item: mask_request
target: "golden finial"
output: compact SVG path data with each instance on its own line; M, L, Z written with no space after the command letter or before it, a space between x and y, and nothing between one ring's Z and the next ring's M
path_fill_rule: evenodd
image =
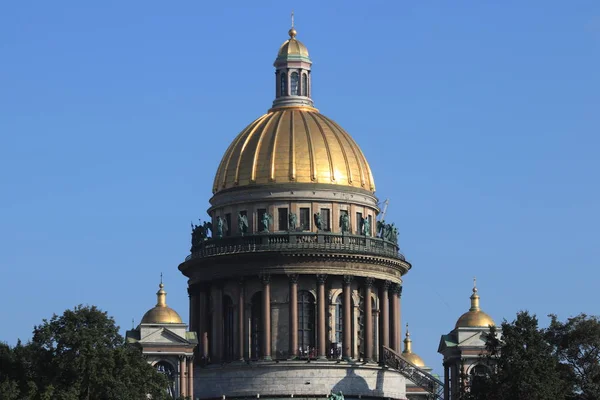
M410 339L410 335L408 323L406 325L406 336L404 340L404 343L405 345L403 353L411 353L412 351L412 340Z
M294 13L292 10L291 15L291 28L288 32L289 35L291 39L294 39L297 33L297 32L294 27Z
M162 272L161 275L161 280L159 286L159 290L157 293L157 306L164 307L166 307L166 291L164 290L164 286L162 278Z
M472 288L473 293L470 297L471 301L471 306L470 311L480 311L480 305L479 301L480 297L477 292L478 292L478 290L476 286L476 277L474 277L473 280L473 290Z

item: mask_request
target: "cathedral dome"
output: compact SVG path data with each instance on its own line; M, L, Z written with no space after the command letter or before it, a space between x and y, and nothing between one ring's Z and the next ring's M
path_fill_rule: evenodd
M176 311L166 305L166 292L163 285L162 282L159 286L159 290L157 293L157 305L145 313L141 321L142 324L180 324L184 322Z
M491 325L495 325L494 321L489 315L482 311L479 304L480 298L477 292L478 291L475 284L473 288L473 293L470 298L471 300L471 307L468 312L464 313L456 322L455 328L487 327Z
M375 192L375 186L369 165L360 148L350 136L338 124L321 114L315 108L298 106L274 108L250 124L236 137L223 156L214 180L213 194L225 189L251 185L307 183L340 185Z
M276 96L272 108L241 131L226 151L219 165L213 184L213 194L224 190L255 185L326 184L365 190L371 194L376 190L370 167L360 148L347 132L335 122L321 114L313 105L311 97L311 61L308 57L308 51L304 45L296 39L296 31L293 25L289 32L290 38L280 48L275 62L276 76L275 86Z

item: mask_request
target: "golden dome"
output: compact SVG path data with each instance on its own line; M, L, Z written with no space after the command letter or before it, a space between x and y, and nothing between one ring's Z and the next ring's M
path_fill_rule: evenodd
M296 106L274 108L247 126L233 141L222 158L214 180L213 193L232 188L257 184L267 184L312 183L340 185L375 192L375 186L370 167L360 148L349 135L336 123L318 112L316 108Z
M166 305L166 292L164 289L162 282L159 286L159 290L157 293L157 305L145 313L141 321L142 324L179 324L183 323L181 318L176 311Z
M412 341L410 338L410 334L408 328L408 323L406 326L406 337L404 340L405 347L402 353L402 357L414 365L418 367L425 367L426 365L422 358L416 354L412 352Z
M481 310L480 305L480 297L474 280L473 294L470 296L471 302L471 307L468 312L464 313L456 322L455 328L466 327L487 327L491 325L495 325L493 319L487 314Z
M290 38L282 44L279 50L277 58L285 58L288 56L298 56L308 58L309 56L308 50L304 44L296 39L297 31L293 26L288 32Z
M479 310L480 311L469 311L463 314L458 320L455 327L457 328L462 327L487 327L490 325L495 325L494 321L489 315L484 312Z

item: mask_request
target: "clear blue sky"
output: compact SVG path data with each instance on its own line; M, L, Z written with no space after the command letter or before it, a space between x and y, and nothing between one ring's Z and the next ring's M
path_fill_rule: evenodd
M160 272L164 272L169 304L188 319L186 281L176 268L189 251L189 222L206 216L213 178L222 153L240 130L270 107L274 92L273 62L279 46L287 37L290 9L295 8L298 38L308 46L313 62L313 97L319 110L342 125L357 140L371 164L380 200L390 198L388 219L400 226L402 250L414 266L405 279L402 309L404 322L410 322L415 351L439 372L441 357L436 352L440 335L451 331L457 318L468 309L473 275L478 279L483 308L498 322L525 308L541 317L554 312L563 318L582 312L598 315L600 196L600 1L544 1L470 1L464 2L380 1L274 2L126 1L3 2L0 8L0 258L2 298L0 340L30 339L33 324L80 303L94 304L111 313L124 331L154 304Z

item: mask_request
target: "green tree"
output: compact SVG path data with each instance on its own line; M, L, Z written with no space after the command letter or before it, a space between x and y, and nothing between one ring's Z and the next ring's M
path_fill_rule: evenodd
M489 374L474 378L469 393L465 394L463 398L477 400L550 400L567 399L572 392L569 383L561 372L558 357L553 353L553 348L547 341L543 330L538 328L538 319L527 312L518 312L516 320L510 323L505 320L502 324L502 333L500 338L496 333L496 329L492 328L488 337L486 348L487 354L483 359L484 363L488 364Z
M600 320L596 317L589 317L585 314L581 314L575 317L570 318L564 323L559 321L555 315L551 315L551 323L546 332L546 338L553 347L554 353L563 366L562 371L567 379L572 383L575 389L573 399L590 400L600 399Z
M0 371L0 398L10 399L16 393L18 400L112 400L147 399L147 394L158 400L167 398L166 392L167 380L145 361L139 349L126 345L112 318L94 306L79 306L74 309L65 311L61 316L55 315L34 328L32 341L24 346L19 343L12 350L9 346L0 347L0 356L2 363ZM6 372L5 364L13 372Z

